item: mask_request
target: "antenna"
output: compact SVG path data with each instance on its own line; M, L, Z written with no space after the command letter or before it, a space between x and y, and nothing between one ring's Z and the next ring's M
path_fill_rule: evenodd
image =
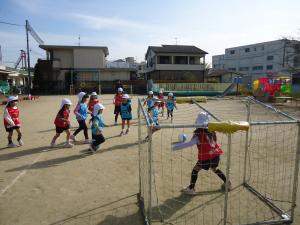
M78 40L78 46L80 46L80 35L79 33Z

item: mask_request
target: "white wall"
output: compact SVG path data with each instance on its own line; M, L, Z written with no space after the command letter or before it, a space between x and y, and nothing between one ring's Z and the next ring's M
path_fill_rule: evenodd
M73 62L73 50L71 49L54 49L53 52L53 58L55 59L59 59L60 61L60 67L63 68L68 68L73 67L74 63Z
M103 50L101 49L89 49L79 48L75 48L74 51L74 67L77 68L104 68L105 66L105 54Z

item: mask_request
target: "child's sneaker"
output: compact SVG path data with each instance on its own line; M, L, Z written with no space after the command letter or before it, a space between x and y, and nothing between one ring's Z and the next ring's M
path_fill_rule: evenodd
M7 146L7 147L12 148L19 147L17 145L13 143L9 143Z
M93 153L97 152L96 151L96 150L92 144L90 144L89 150Z
M70 139L75 142L76 142L76 139L74 135L70 135Z
M55 146L55 142L51 142L50 145L51 148L54 148Z
M120 133L120 136L124 135L123 129Z
M129 129L127 129L125 133L126 136L129 132Z
M189 186L187 186L187 187L182 189L181 191L186 194L189 195L196 195L196 193L194 189L189 188Z
M91 144L92 143L91 140L87 139L85 139L84 143L87 144Z
M24 143L21 138L19 141L18 139L19 146L23 146L24 144Z
M63 146L67 148L72 148L74 145L71 143L67 143Z
M226 183L223 183L221 186L221 190L224 191L226 190ZM232 187L232 185L230 181L228 181L228 191L231 191Z
M118 124L115 120L114 125L114 126L118 126L116 125Z

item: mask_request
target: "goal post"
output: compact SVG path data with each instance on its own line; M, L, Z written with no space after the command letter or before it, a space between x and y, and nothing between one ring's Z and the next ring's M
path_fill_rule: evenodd
M293 222L298 185L298 178L300 155L300 123L292 117L278 110L261 104L250 98L242 100L246 103L244 118L250 125L249 130L230 133L217 133L218 141L224 153L221 157L219 168L223 171L227 178L224 192L219 189L221 182L213 172L199 171L195 196L188 196L180 192L181 188L189 182L192 169L197 160L196 149L192 147L179 151L172 151L171 146L178 141L177 138L180 133L192 134L194 129L202 127L193 123L192 117L201 111L207 111L216 123L223 121L215 112L197 103L179 109L176 116L181 123L168 124L164 122L157 126L151 125L151 117L144 108L142 99L138 99L138 133L139 155L139 201L146 225L157 224L222 225L235 224L251 225L270 224L289 224ZM152 135L152 128L161 129ZM229 179L233 187L229 191Z

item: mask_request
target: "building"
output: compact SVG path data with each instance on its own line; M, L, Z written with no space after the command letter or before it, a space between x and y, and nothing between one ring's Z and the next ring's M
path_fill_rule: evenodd
M200 49L195 46L181 45L163 45L161 46L149 46L147 52L145 56L146 62L146 71L147 79L160 80L191 80L200 82L204 82L205 68L205 55L208 53Z
M300 42L286 39L272 41L230 48L225 49L225 54L221 55L216 55L212 57L212 70L223 70L236 71L245 75L252 80L262 77L273 76L271 77L286 76L290 76L293 71L291 69L294 67L300 67Z
M244 75L237 71L233 71L221 69L216 70L218 69L213 70L211 69L205 78L205 82L210 83L232 83L235 78L237 77L241 77Z
M54 92L54 93L61 92L61 93L69 91L70 85L76 90L98 90L100 82L106 81L125 80L130 80L136 70L134 68L121 66L116 64L111 64L107 63L106 58L109 53L108 48L104 46L71 46L49 45L40 45L40 47L46 51L46 60L39 59L35 69L36 78L34 83L35 89L49 93Z

